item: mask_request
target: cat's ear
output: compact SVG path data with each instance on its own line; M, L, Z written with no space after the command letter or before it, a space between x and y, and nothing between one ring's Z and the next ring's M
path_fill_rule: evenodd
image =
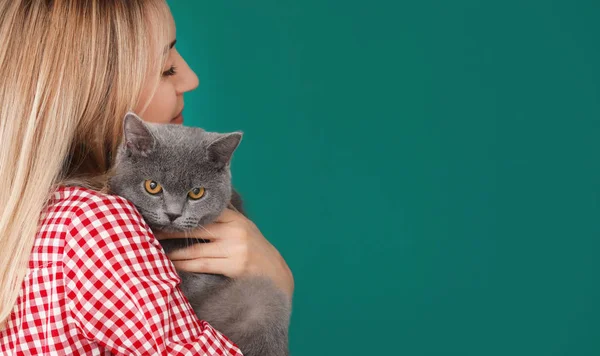
M223 134L211 143L208 147L208 151L209 159L214 163L220 168L224 167L229 164L233 154L236 149L240 143L242 138L243 134L242 132L235 132L227 134Z
M156 143L155 139L148 127L143 121L142 119L132 112L128 112L124 118L124 143L127 150L134 154L138 154L144 156L146 156L152 152Z

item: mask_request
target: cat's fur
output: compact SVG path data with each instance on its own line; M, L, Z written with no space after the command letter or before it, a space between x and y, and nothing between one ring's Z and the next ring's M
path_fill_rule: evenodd
M153 230L172 231L184 231L194 229L213 222L230 203L243 212L239 195L231 187L230 160L242 137L241 133L220 134L178 125L159 125L145 123L133 113L128 113L124 120L124 139L118 153L109 186L112 193L122 196L133 203ZM194 273L178 271L182 281L181 288L199 318L207 321L235 342L246 356L288 356L288 330L291 304L287 296L275 286L270 279L257 277L233 279L220 275ZM161 240L163 247L167 252L199 242L191 239ZM163 191L157 195L151 195L144 189L144 183L148 178L162 185ZM197 201L190 200L187 195L190 189L205 187L205 195Z

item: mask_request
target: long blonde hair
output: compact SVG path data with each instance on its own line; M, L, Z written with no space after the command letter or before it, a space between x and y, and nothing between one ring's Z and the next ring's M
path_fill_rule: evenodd
M44 207L50 194L56 186L68 181L78 181L96 189L101 189L113 155L119 143L123 116L129 110L139 107L143 88L156 88L172 34L169 27L170 13L164 0L0 0L0 181L4 187L0 191L0 330L8 318L17 300Z

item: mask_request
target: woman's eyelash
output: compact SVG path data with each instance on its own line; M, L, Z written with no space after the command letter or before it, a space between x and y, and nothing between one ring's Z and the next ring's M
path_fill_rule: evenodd
M162 73L162 75L166 77L168 76L172 76L176 74L176 68L175 66L171 66L170 68Z

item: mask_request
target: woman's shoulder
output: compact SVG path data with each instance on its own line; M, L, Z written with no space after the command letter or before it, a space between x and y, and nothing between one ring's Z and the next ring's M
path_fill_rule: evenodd
M142 227L147 230L149 229L139 212L131 202L122 197L101 192L84 187L74 186L59 186L53 193L49 200L48 204L47 212L56 211L69 214L71 218L87 218L91 219L98 218L107 218L113 220L113 218L125 218L143 225Z
M153 265L160 265L168 271L170 280L176 281L176 275L169 264L168 259L162 250L158 241L133 204L121 197L104 193L81 187L60 187L54 194L52 206L63 206L63 211L70 210L69 218L65 220L66 230L64 255L67 260L74 261L80 268L82 264L88 265L93 263L99 266L110 265L113 274L120 265L126 269L135 267L142 260L147 262L151 260ZM116 263L112 258L116 258L122 263Z
M128 243L143 242L154 246L158 244L151 230L133 204L120 196L112 195L82 187L64 186L55 190L48 205L47 214L58 216L62 216L63 220L68 226L67 231L68 237L72 240L79 240L83 243L90 240L105 240L105 242L120 240L123 244L123 236Z
M76 208L73 210L81 210L98 209L105 211L110 208L137 212L133 204L121 197L116 195L112 195L84 187L74 186L59 186L53 193L49 201L49 206L53 206L57 205L65 207L71 207Z

